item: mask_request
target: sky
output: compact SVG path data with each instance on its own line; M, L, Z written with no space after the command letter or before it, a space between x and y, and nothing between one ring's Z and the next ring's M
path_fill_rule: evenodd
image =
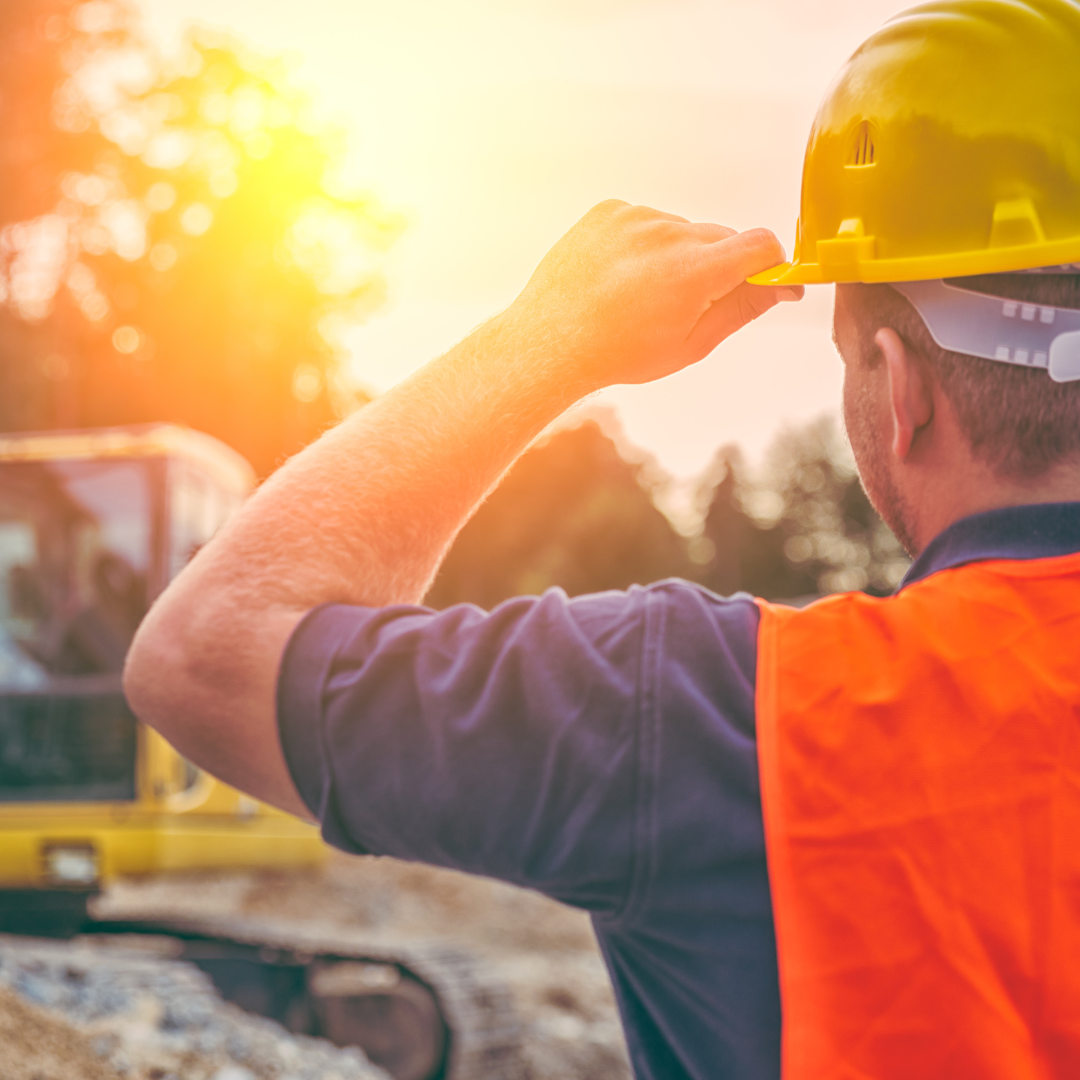
M768 226L792 249L803 151L817 105L837 70L860 42L907 4L896 0L365 0L140 0L152 32L168 52L190 23L229 31L260 51L288 55L297 81L352 134L349 175L406 215L409 228L387 262L390 298L384 310L347 334L351 374L362 384L382 392L447 348L514 299L547 249L593 204L612 197L738 228ZM785 304L723 344L705 361L657 384L609 388L598 401L617 410L629 440L653 452L668 471L683 478L698 473L724 443L737 442L755 459L780 427L837 410L842 370L830 340L831 289L819 287L800 304Z

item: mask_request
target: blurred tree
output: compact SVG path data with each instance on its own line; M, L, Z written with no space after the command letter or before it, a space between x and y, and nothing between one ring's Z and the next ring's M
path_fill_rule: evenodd
M173 420L210 432L237 447L264 475L350 406L338 372L337 332L345 322L365 314L382 299L381 255L400 231L401 222L366 197L347 193L339 177L345 146L342 132L318 119L309 100L290 85L285 68L215 34L193 33L176 65L166 65L141 33L133 8L123 0L21 0L0 9L0 160L7 168L0 209L0 427L14 429Z
M437 608L468 601L489 609L508 597L541 593L551 586L560 586L570 595L625 588L674 576L688 577L692 569L684 541L652 502L650 461L624 461L615 444L595 422L588 421L575 428L558 430L526 453L459 535L426 600Z
M737 447L724 447L718 453L703 486L708 495L701 537L691 541L691 555L699 565L695 579L722 596L744 591L772 599L799 597L819 592L817 580L806 567L795 565L784 552L788 533L779 522L759 522L752 517L744 505L744 499L759 493L750 487L743 457Z
M752 478L738 447L726 446L719 451L699 490L703 531L687 542L656 507L654 499L661 481L650 458L636 461L594 422L556 432L529 451L461 532L426 599L435 608L470 601L487 609L514 595L537 594L556 584L573 596L679 576L694 580L724 596L741 590L771 599L794 600L844 590L864 590L882 595L893 591L909 564L896 539L873 510L863 492L847 447L830 418L779 434L759 476Z
M849 451L832 418L824 418L806 426L781 432L768 452L764 474L753 482L737 450L728 446L719 452L701 490L705 506L703 534L690 547L700 564L697 580L724 594L740 589L771 599L789 599L848 590L886 594L894 590L910 563L896 539L873 509L862 488Z
M4 182L0 187L0 223L30 220L52 209L59 196L59 176L67 167L89 168L97 151L92 137L72 137L62 142L54 136L53 111L57 89L66 83L69 76L64 66L69 49L60 43L71 36L68 20L71 4L62 0L25 0L0 6L0 153Z

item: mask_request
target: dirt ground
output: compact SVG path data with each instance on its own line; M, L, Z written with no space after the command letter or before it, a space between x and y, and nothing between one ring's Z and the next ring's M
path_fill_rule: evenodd
M70 1024L46 1010L28 1004L10 989L0 987L0 1046L3 1052L2 1080L122 1080L120 1074L105 1064L94 1050L91 1037L78 1031Z
M191 965L175 962L163 939L146 939L142 947L90 937L69 942L0 935L0 1080L270 1080L389 1080L388 1074L375 1066L357 1049L338 1048L321 1039L291 1034L275 1023L222 1001L209 977Z
M470 950L491 974L510 988L527 1029L526 1054L533 1080L628 1080L630 1072L610 986L587 916L530 892L483 879L384 859L359 859L333 854L322 870L201 873L115 885L96 905L101 917L156 916L244 916L332 935L334 928L426 940L439 939Z

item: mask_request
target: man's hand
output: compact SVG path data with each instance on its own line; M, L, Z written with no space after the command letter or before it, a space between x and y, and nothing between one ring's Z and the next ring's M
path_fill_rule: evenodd
M747 277L785 261L784 249L772 232L757 229L742 234L720 225L697 224L654 210L613 200L598 205L584 217L549 252L507 314L525 337L530 332L558 347L574 374L591 390L615 383L642 383L664 377L704 358L724 339L781 301L800 299L803 291L747 285Z
M127 660L125 687L134 711L199 766L251 794L299 814L305 811L288 773L278 740L275 698L278 665L290 635L305 612L326 602L380 607L420 601L457 532L534 437L578 398L607 384L657 379L705 357L722 339L784 298L784 291L745 285L747 276L783 261L783 251L773 235L762 230L738 234L716 225L695 225L648 209L612 202L595 208L549 253L517 301L442 357L319 439L275 474L162 595L139 630Z

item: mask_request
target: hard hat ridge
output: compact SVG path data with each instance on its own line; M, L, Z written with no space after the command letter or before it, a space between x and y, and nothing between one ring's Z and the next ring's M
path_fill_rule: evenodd
M815 119L805 159L799 229L793 262L751 279L758 284L912 281L1008 272L1080 262L1080 2L1076 0L937 0L896 16L857 50L831 85Z

